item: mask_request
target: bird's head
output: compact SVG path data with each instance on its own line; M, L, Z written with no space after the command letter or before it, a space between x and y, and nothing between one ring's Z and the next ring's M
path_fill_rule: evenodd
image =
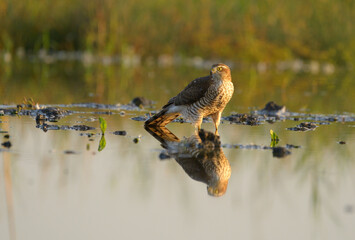
M227 81L231 81L231 73L230 68L226 65L222 63L217 63L219 64L214 64L211 69L210 74L211 75L213 79Z
M228 180L224 181L220 181L215 185L213 185L207 186L207 189L208 195L216 197L219 197L225 194L227 189L228 184Z

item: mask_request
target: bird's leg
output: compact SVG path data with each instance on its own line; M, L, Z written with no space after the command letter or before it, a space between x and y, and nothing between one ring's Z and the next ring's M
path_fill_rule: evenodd
M196 122L195 125L197 135L201 129L201 126L203 119L202 115Z
M219 135L218 132L218 127L220 123L220 120L222 111L218 112L217 112L211 115L213 121L215 126L215 135Z

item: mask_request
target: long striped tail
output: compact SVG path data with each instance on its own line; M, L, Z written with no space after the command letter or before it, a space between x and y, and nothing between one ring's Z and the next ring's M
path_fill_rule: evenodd
M169 108L164 108L158 113L153 116L145 122L145 126L158 126L162 127L166 125L172 121L180 115L180 113L175 113L177 112L172 113L168 113Z
M167 148L168 148L168 143L171 142L180 142L180 139L169 130L165 127L154 126L150 125L144 127L146 128L144 129L148 132L161 143L162 147Z

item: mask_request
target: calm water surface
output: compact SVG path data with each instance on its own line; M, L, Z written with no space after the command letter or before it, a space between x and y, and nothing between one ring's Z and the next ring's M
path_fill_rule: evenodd
M92 138L74 130L50 130L45 132L38 128L33 117L25 116L0 116L0 130L8 132L12 145L10 149L0 148L0 239L217 239L355 239L355 122L335 122L328 125L321 125L313 131L299 132L285 130L305 121L288 120L252 126L223 123L220 127L221 144L232 144L270 146L270 129L274 130L281 139L279 146L290 144L302 147L290 149L291 154L284 158L274 158L271 150L223 147L222 151L230 163L232 171L226 193L220 197L209 197L206 184L193 180L173 158L160 160L159 155L163 150L159 142L143 128L143 122L131 120L131 117L144 115L148 110L126 111L124 116L120 115L121 110L111 110L112 115L95 114L103 109L73 108L75 113L54 124L71 126L81 124L97 127ZM36 67L22 63L17 67L6 66L1 73L1 104L21 103L23 96L32 97L41 104L71 103L75 102L128 103L134 96L144 96L157 102L155 106L159 107L194 77L206 74L206 70L145 68L141 69L115 69L111 67L96 67L91 69L63 64L60 68L44 65ZM329 76L257 73L252 70L232 72L238 89L224 116L234 112L248 112L252 109L261 108L269 99L285 105L293 112L354 115L354 82L347 73ZM172 123L167 127L181 140L194 135L194 128L188 124ZM108 127L105 136L107 144L103 151L99 152L98 147L101 138L98 120L100 116L106 119ZM111 133L118 130L127 130L127 136L119 136ZM213 132L213 123L204 123L203 128ZM6 141L4 133L0 133L2 142ZM132 141L140 136L138 144Z

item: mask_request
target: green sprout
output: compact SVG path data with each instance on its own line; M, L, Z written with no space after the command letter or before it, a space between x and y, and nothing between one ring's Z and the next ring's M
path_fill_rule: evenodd
M279 142L279 138L277 134L271 129L270 130L271 140L270 147L275 147L278 143Z
M98 150L99 152L103 150L104 149L106 145L106 141L104 135L102 135L100 140Z
M100 127L102 134L99 144L98 150L99 152L103 150L104 149L106 145L106 141L104 136L107 126L107 124L105 120L101 117L99 117Z
M102 135L104 135L107 127L107 124L105 120L101 117L99 117L100 126L102 133Z

